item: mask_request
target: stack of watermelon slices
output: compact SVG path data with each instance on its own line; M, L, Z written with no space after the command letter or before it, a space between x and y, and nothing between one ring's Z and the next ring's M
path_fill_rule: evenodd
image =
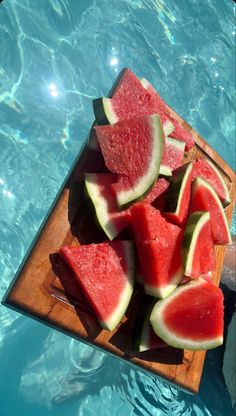
M177 348L206 349L214 348L223 342L223 296L221 290L213 285L210 278L215 266L214 245L231 243L230 234L224 208L230 203L230 194L222 175L209 160L204 158L183 165L184 152L190 150L194 144L193 135L174 119L169 108L148 81L136 77L129 69L125 69L119 77L111 97L94 100L95 122L91 147L103 157L108 173L85 173L85 188L92 204L98 221L106 236L103 243L71 247L62 247L60 253L73 271L80 286L92 307L97 318L103 328L112 331L119 325L131 301L134 284L138 285L137 274L149 302L142 319L137 316L139 330L134 333L134 347L139 351L170 345ZM130 237L129 242L118 238L123 229L128 230Z

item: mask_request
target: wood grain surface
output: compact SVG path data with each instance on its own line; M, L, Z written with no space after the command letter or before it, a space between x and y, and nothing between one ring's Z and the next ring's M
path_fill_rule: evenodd
M135 313L138 309L142 296L141 290L136 286L131 302L125 316L117 329L112 332L101 329L68 268L56 254L59 248L64 245L74 245L102 241L105 237L97 228L92 214L84 197L83 186L84 171L99 171L103 169L101 160L94 151L90 150L86 147L73 170L67 184L61 193L40 234L4 299L3 304L55 328L73 337L93 345L145 370L162 377L193 393L198 392L205 356L205 351L183 351L172 348L165 348L144 353L133 353L131 347L131 337ZM209 145L183 120L170 108L174 117L189 130L193 133L196 145L187 155L186 161L193 160L200 155L210 158L221 171L229 187L231 195L231 202L226 209L226 214L230 224L235 202L235 174L231 169ZM216 266L213 276L215 284L219 284L222 269L224 261L225 247L216 246Z

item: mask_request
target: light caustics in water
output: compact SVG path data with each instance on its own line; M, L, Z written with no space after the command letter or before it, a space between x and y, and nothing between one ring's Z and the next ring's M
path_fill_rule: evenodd
M50 95L55 98L57 98L59 94L59 92L56 84L52 82L53 83L50 83L48 87Z

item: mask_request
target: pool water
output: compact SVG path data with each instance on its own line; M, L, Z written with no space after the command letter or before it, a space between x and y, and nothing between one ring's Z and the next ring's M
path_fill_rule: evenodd
M154 85L166 101L206 139L231 167L235 168L235 121L234 116L235 80L235 13L234 2L229 0L189 0L183 1L141 0L5 0L0 3L0 276L0 298L3 296L80 149L93 121L92 99L107 94L117 74L123 67L128 66L139 76L144 76ZM161 380L150 376L66 336L0 305L0 416L76 415L85 416L207 415L230 416L235 414L235 403L230 395L222 373L223 347L208 352L199 394L194 397ZM230 231L236 234L235 220Z

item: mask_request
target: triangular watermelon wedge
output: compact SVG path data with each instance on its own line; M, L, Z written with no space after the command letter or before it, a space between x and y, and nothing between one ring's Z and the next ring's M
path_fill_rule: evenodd
M174 290L181 280L183 276L181 249L181 244L183 233L181 229L177 226L168 222L160 213L160 212L150 205L144 202L134 204L131 208L131 219L133 227L138 254L144 288L146 294L156 297L163 298L167 296Z
M183 244L182 242L183 250L184 274L193 278L197 278L204 274L211 272L214 268L215 264L214 249L211 230L211 225L210 216L209 212L201 212L197 211L189 216L186 227L184 233Z
M118 174L117 185L113 186L116 191L117 201L120 207L128 204L144 195L154 183L159 173L163 150L163 129L158 115L151 115L119 122L111 126L96 126L95 128L107 168L112 172Z
M145 297L139 307L136 317L133 332L133 349L139 352L143 352L154 349L158 349L163 348L168 346L163 340L156 335L151 325L150 320L150 315L156 302L156 299L146 296Z
M179 168L174 171L170 183L167 194L164 212L167 218L176 224L182 225L186 219L188 211L191 192L191 188L192 174L193 162L183 165Z
M117 84L111 98L99 98L93 101L94 114L96 119L99 124L113 124L118 122L118 121L146 115L159 114L160 117L163 124L169 124L168 128L174 125L174 132L169 133L179 140L185 141L187 150L194 146L194 142L193 137L190 132L182 127L176 119L171 116L169 109L165 103L149 82L144 79L140 80L130 69L126 68L119 77Z
M190 282L179 287L167 298L156 303L151 314L150 321L155 333L168 344L174 347L179 348L193 350L206 350L214 348L222 344L223 340L223 295L222 291L211 283L201 279Z
M166 176L171 176L173 171L180 167L183 163L184 152L185 148L185 143L170 137L165 137L164 146L164 148L162 160L160 168L160 174L162 174Z
M223 206L227 206L231 201L230 194L229 190L224 179L222 175L215 165L209 159L203 158L199 158L194 164L192 172L192 182L199 176L206 180L212 187L215 191L222 202Z
M130 212L129 208L121 211L120 212L116 198L116 194L113 188L118 176L114 174L98 174L85 173L85 188L94 208L96 217L99 224L109 239L112 240L125 228L130 224ZM159 178L155 183L143 200L150 204L155 201L167 190L170 183L163 178Z
M112 331L120 322L129 304L133 290L134 278L134 259L133 244L128 241L118 241L72 247L62 247L59 252L69 265L75 274L75 277L93 309L100 323L103 328Z
M95 211L97 219L101 227L106 234L109 239L112 240L126 227L127 227L130 221L130 211L128 210L119 211L115 193L112 186L117 180L117 176L113 174L91 174L87 173L85 176L85 186L88 194L93 204Z
M204 179L198 176L194 181L192 187L191 199L189 211L190 214L196 211L209 211L211 219L211 225L213 240L214 244L221 245L229 244L232 242L228 223L225 212L223 208L222 204L217 194L210 184Z
M143 86L150 95L151 98L149 98L150 102L151 100L155 103L156 111L159 115L160 113L161 120L163 124L169 123L174 126L174 130L170 131L169 135L174 137L176 139L182 141L186 143L186 150L190 150L194 145L194 140L192 134L179 123L171 114L169 109L167 105L154 88L149 81L142 77L141 82Z

